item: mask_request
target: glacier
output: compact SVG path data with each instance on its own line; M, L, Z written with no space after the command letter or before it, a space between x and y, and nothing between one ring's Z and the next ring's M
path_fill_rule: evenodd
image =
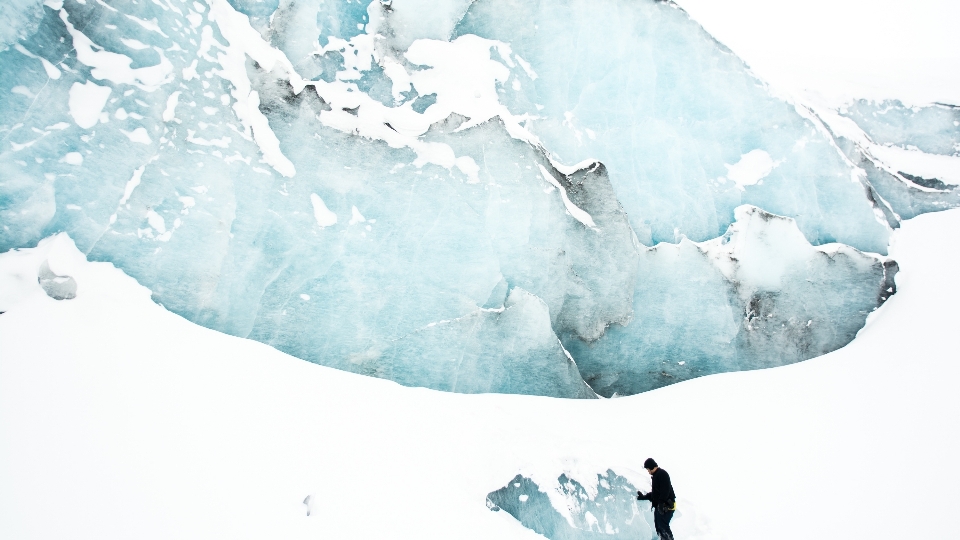
M307 361L411 385L465 393L494 392L585 398L633 394L706 374L783 365L820 355L848 344L873 310L895 292L896 262L885 256L893 229L920 213L960 206L956 179L895 161L910 152L957 159L957 109L943 104L922 108L860 102L837 112L783 99L672 2L461 0L102 1L48 0L5 3L0 48L0 251L27 247L65 231L90 260L111 262L151 290L155 301L192 322L233 335L254 339ZM65 278L38 267L38 279L66 298L72 293Z

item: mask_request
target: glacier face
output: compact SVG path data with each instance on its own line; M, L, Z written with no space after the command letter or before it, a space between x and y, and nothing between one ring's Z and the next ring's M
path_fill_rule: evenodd
M28 246L64 230L91 259L112 262L153 291L156 302L201 325L264 342L308 361L415 385L460 392L508 392L570 397L630 394L708 373L773 366L814 357L849 343L872 310L892 294L896 264L883 257L890 234L903 218L960 204L955 187L893 169L870 149L875 126L848 112L866 131L842 133L825 113L779 100L735 57L670 2L461 0L339 0L179 0L88 2L21 3L2 34L0 102L0 250ZM913 144L919 120L899 129L893 143ZM933 150L948 148L954 133L939 131Z

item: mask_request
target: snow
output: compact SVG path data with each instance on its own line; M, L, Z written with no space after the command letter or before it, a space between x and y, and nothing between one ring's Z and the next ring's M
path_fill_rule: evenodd
M156 65L139 68L131 68L132 59L127 56L105 50L91 40L71 23L67 9L61 9L60 16L73 41L73 46L76 52L77 58L80 62L92 68L91 74L95 79L106 80L119 84L128 84L136 86L148 92L152 92L171 80L173 67L161 48L153 47L161 59Z
M735 182L738 188L743 191L746 186L755 185L768 175L779 164L774 162L768 153L759 149L755 149L742 155L739 161L732 165L727 164L726 167L728 171L727 178Z
M78 152L69 152L64 156L63 161L71 165L81 165L83 161L83 156Z
M69 92L69 113L80 128L88 129L96 125L99 120L102 111L112 91L110 87L102 86L89 81L84 84L73 83Z
M152 142L145 128L141 127L138 127L131 131L128 131L121 129L119 131L128 137L131 142L148 145Z
M165 109L162 115L163 122L169 122L175 118L175 113L181 91L176 91L171 93L167 100Z
M900 171L909 171L914 174L926 178L936 178L947 184L960 185L960 157L947 155L929 154L916 149L904 149L897 146L871 145L870 150L873 155Z
M310 194L311 202L313 206L315 219L320 227L326 227L334 225L337 223L337 218L336 214L328 209L321 197L316 194Z
M566 210L574 219L586 226L595 229L596 227L591 216L572 202L570 200L565 189L560 184L544 166L538 163L537 165L541 173L541 177L551 185L558 190Z
M508 395L460 395L410 388L302 362L266 346L196 326L152 303L149 291L108 264L87 262L64 234L35 248L0 255L0 429L0 528L13 538L263 538L537 538L503 512L489 512L483 498L518 473L549 479L565 472L576 479L611 468L639 483L642 459L652 455L670 472L680 498L675 528L678 538L761 539L951 537L960 469L957 462L960 367L955 361L953 338L960 292L942 281L960 262L960 251L943 248L960 243L960 212L953 210L909 220L894 236L892 251L903 267L897 279L901 291L876 312L852 344L829 355L788 367L705 377L627 398L587 401ZM48 297L33 278L44 260L54 274L76 280L76 299L58 301ZM923 519L906 509L922 493Z
M349 224L352 225L359 223L365 222L366 220L364 217L359 211L356 206L352 206L351 213L351 219L349 220Z

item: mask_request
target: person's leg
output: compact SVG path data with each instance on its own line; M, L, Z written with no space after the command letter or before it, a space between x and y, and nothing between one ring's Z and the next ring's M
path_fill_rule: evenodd
M674 540L674 538L670 526L670 522L675 512L671 510L664 513L663 526L662 526L664 535L663 533L662 540Z
M654 510L654 520L656 532L661 540L674 540L669 524L669 523L673 516L674 512L672 511L668 511L664 512L658 509Z

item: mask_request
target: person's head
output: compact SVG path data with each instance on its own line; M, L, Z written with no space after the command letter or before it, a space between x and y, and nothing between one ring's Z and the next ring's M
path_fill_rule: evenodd
M652 458L647 458L643 465L644 467L650 475L654 474L658 468L657 462Z

